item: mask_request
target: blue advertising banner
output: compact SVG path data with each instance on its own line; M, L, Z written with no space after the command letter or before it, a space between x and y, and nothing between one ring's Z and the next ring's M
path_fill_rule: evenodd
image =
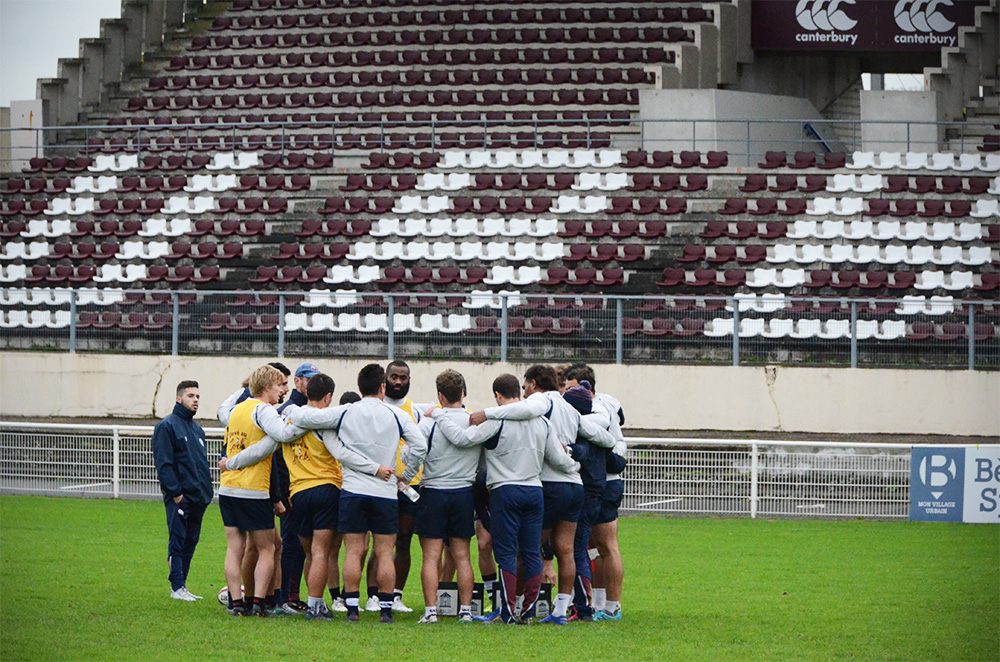
M930 447L913 447L911 458L910 503L910 519L920 521L963 521L965 488L965 448Z

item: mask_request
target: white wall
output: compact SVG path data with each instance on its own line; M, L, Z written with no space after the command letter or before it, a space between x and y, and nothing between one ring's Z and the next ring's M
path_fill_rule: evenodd
M938 128L934 123L937 119L937 103L935 93L930 91L884 91L862 91L860 96L863 150L876 152L887 151L904 153L908 151L933 153L938 150ZM884 124L888 121L926 122L926 124Z
M1000 436L1000 372L974 371L699 366L597 365L598 390L615 394L625 405L628 427L644 429L759 431L967 435ZM243 357L181 357L12 352L0 354L0 417L162 417L173 408L175 384L187 378L200 381L203 401L201 416L211 418L218 403L231 393L252 369L271 359ZM418 402L431 402L434 397L434 376L447 367L463 372L468 383L470 408L492 406L491 383L496 376L506 371L522 377L526 365L410 361L413 377L412 397ZM337 381L336 399L346 390L356 390L356 374L367 360L316 360L317 365ZM288 358L285 362L293 371L299 362Z

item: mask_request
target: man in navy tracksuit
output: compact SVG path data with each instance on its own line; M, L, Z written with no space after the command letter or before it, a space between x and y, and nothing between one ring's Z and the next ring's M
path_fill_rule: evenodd
M189 380L178 383L174 411L158 423L153 432L152 442L155 465L165 504L169 534L168 557L171 598L186 601L194 601L202 598L191 593L185 585L195 548L199 539L203 515L213 498L213 488L206 451L204 430L193 419L199 405L200 396L198 382Z

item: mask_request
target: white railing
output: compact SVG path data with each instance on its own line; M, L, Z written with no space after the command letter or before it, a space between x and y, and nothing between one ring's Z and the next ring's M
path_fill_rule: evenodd
M906 518L908 514L911 444L845 443L841 442L699 439L630 437L623 512L636 513L737 515ZM160 494L152 457L151 426L85 425L0 421L0 492L138 498L154 498ZM222 428L206 428L208 450L214 481L219 480L214 460L222 449Z

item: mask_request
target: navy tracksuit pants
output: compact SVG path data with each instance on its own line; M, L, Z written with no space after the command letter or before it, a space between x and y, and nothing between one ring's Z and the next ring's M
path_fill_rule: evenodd
M166 500L165 505L169 537L168 548L169 580L173 591L185 586L193 554L199 540L203 517L208 504L201 504L184 497L179 505L171 498Z

